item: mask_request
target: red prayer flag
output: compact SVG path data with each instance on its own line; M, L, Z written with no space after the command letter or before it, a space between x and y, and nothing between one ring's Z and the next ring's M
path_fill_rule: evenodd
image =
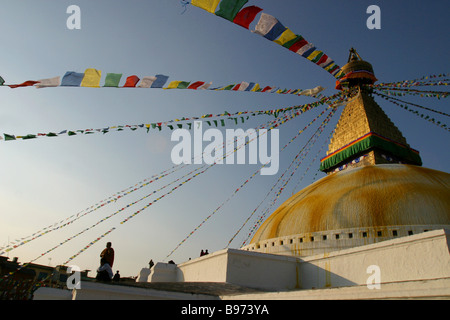
M289 46L289 50L294 51L292 52L297 52L300 48L309 43L304 39L302 39L296 42L290 47Z
M26 81L21 84L9 85L7 85L11 88L15 88L22 87L32 86L37 83L39 83L39 81Z
M318 65L319 65L325 62L328 58L329 57L325 54L323 54L321 58L320 58L318 62L315 63Z
M126 80L126 84L125 82L124 87L135 87L137 83L138 83L140 79L135 75L131 76L129 76Z
M233 20L234 23L239 25L249 30L249 26L255 18L256 16L262 9L256 6L250 6L242 9L236 16Z
M196 81L198 82L195 82L188 86L188 89L192 89L196 90L197 89L204 84L206 83L201 81Z

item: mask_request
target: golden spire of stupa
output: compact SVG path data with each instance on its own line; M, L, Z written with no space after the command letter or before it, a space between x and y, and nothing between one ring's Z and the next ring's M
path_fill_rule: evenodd
M325 172L330 173L353 167L389 163L401 163L421 165L421 159L418 152L410 147L400 131L392 122L373 98L369 86L377 81L371 64L361 59L358 53L352 48L350 52L348 63L342 69L346 76L339 80L336 87L342 90L348 90L349 101L344 109L338 122L333 136L330 142L327 156L321 160L321 170Z

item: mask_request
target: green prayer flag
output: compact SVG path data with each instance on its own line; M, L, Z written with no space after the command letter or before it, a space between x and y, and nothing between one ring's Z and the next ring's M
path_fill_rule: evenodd
M5 81L0 75L0 85L3 85Z
M12 140L16 140L16 137L14 135L4 134L4 137L5 141Z
M76 135L76 133L72 131L69 131L68 134L69 136Z
M27 135L21 138L23 139L23 140L36 138L36 135L30 134Z
M223 88L223 90L230 90L236 85L234 84L230 85L229 85Z
M104 88L105 87L118 87L120 81L122 76L122 74L111 73L107 73L105 80Z
M249 0L222 0L219 6L219 10L215 12L215 15L219 16L230 21L234 21L233 20L242 8L248 1Z

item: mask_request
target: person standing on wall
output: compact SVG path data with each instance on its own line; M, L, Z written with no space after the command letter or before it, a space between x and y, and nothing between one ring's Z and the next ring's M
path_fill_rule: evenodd
M101 252L100 257L106 260L106 261L110 266L112 268L114 260L114 250L112 247L112 246L111 242L108 242L105 249Z

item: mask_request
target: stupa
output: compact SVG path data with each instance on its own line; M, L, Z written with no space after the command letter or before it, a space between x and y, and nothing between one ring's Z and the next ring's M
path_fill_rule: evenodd
M245 250L302 257L360 246L437 229L450 228L450 175L444 172L423 168L421 158L418 151L411 148L402 134L371 96L370 85L377 81L371 64L361 59L358 53L352 47L348 62L342 69L346 75L337 83L336 88L346 91L348 97L348 101L337 124L326 155L321 161L320 170L327 173L326 177L308 186L287 200L262 224Z

